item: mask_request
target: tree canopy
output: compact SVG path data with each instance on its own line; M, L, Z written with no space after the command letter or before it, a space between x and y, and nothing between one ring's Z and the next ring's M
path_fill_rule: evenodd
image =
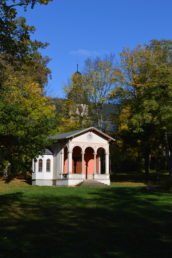
M172 51L172 41L168 40L152 40L150 43L144 46L139 45L134 50L124 49L121 55L121 71L123 74L123 79L120 87L116 87L111 93L113 97L118 99L121 103L121 113L119 117L119 132L127 131L131 134L134 134L137 139L138 146L145 160L145 169L148 173L150 155L154 156L157 160L163 156L163 152L165 152L169 170L171 171L169 163L171 163L170 145L171 139L172 113Z
M148 44L136 46L134 49L124 48L120 55L120 60L119 64L114 64L112 56L101 58L90 59L86 60L85 67L77 82L74 80L67 86L67 102L73 101L74 104L80 103L80 105L84 103L88 106L88 111L85 117L82 118L82 125L85 119L89 119L89 124L93 126L101 127L101 123L104 123L108 119L103 114L103 106L107 103L112 103L119 106L119 112L114 114L111 123L115 123L117 130L111 132L117 139L118 147L123 157L127 155L141 163L144 159L144 170L148 176L150 165L150 161L154 159L154 168L158 171L162 165L167 170L172 174L172 148L171 144L172 140L171 132L172 128L172 40L151 40Z
M29 1L10 1L1 1L0 8L0 150L1 164L9 164L12 174L21 171L31 170L31 159L35 157L46 145L48 136L50 135L53 129L57 127L57 116L54 111L55 110L51 100L44 95L44 88L47 83L50 72L49 68L47 66L48 58L41 55L39 49L46 47L47 43L43 43L36 40L34 41L31 40L31 35L35 30L33 26L28 26L24 17L17 17L17 6L30 6L33 8L36 3L46 4L50 1Z
M60 101L56 106L60 107L60 111L55 110L55 104L51 99L45 96L44 90L51 72L48 66L49 58L42 56L41 51L47 44L31 38L31 34L35 32L34 26L29 26L24 17L18 17L17 8L24 8L26 12L38 4L47 4L52 0L1 0L0 5L0 154L1 164L9 164L13 174L18 171L30 169L31 160L48 144L48 136L59 131L62 132L89 126L96 126L102 129L102 125L108 121L107 116L103 114L103 107L109 103L119 105L118 113L114 113L112 122L116 124L116 130L110 133L117 138L118 150L114 148L122 158L130 156L143 166L143 160L146 174L148 174L152 159L157 172L162 166L172 174L172 44L172 40L152 40L144 45L138 45L134 49L124 48L120 56L120 64L115 63L113 55L102 57L90 58L86 60L84 70L73 74L68 84L65 88L66 98Z

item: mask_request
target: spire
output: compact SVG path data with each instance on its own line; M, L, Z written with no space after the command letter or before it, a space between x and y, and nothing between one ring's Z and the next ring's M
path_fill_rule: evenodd
M81 75L79 76L83 75L79 72L79 68L78 70L79 65L77 63L77 71L73 74L77 75Z

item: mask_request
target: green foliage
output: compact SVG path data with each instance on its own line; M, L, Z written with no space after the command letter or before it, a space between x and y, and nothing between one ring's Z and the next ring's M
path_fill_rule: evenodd
M0 6L0 85L4 79L8 79L8 74L12 72L11 70L18 71L24 73L28 73L33 77L34 75L34 81L41 83L43 87L47 81L47 77L50 71L46 66L49 60L48 58L42 57L38 50L47 46L47 43L43 43L37 40L33 41L31 39L31 35L36 29L32 26L27 26L25 17L17 17L17 12L15 8L9 7L5 4L1 3ZM8 73L7 72L8 68Z
M38 84L33 82L32 78L24 76L18 76L14 77L11 75L6 83L5 81L3 85L0 92L1 93L0 100L0 137L0 154L2 160L8 160L12 166L13 173L20 170L24 170L29 169L31 159L47 144L47 136L50 135L52 129L55 125L55 121L57 121L54 111L54 106L50 104L50 100L46 97L42 96L42 90Z
M124 49L121 55L121 71L124 75L120 87L111 92L111 96L121 101L122 108L119 120L119 129L118 133L123 137L122 135L126 134L124 131L128 132L132 140L132 135L135 134L138 151L142 153L146 163L145 168L148 173L149 158L150 154L159 160L159 156L166 152L167 163L169 163L171 158L170 154L170 143L172 123L172 45L172 41L166 40L156 41L158 40L152 40L148 45L136 47L134 50ZM168 169L171 169L169 164Z
M17 13L16 6L26 6L31 5L32 8L37 3L48 3L48 1L31 1L14 1L10 6L9 1L1 1L0 6L0 163L5 165L10 163L10 169L13 176L17 172L31 170L31 159L35 157L45 146L48 142L47 139L57 124L57 116L54 111L54 107L49 98L45 97L43 93L44 86L46 85L50 71L47 67L48 58L44 58L40 53L38 49L46 47L47 44L31 40L31 33L34 32L35 28L26 24L25 18L21 17L17 17Z

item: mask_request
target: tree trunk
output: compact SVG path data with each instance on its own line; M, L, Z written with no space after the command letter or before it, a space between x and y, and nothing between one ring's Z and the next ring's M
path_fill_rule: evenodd
M169 168L168 166L169 174L169 175L172 179L172 151L170 151L169 160Z
M166 159L166 164L165 165L167 170L171 169L170 168L170 154L169 141L167 132L166 131L164 137L165 135L164 139L165 137L165 154L166 158L165 161Z
M161 157L160 159L161 155L164 155L161 153L157 153L156 160L154 161L156 161L155 165L156 175L156 180L159 180L160 176L161 166Z
M144 159L144 167L146 179L150 178L149 177L150 163L151 157L150 152L145 152Z
M9 165L6 165L4 169L4 176L7 177L8 175L8 171Z
M170 142L167 132L165 132L165 148L166 154L167 170L169 171L169 175L172 179L172 149L170 144L169 144Z

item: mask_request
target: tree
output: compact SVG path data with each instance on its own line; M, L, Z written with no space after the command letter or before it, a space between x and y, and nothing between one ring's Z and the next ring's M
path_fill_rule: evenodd
M0 120L4 122L0 126L0 151L1 161L4 160L9 161L11 165L11 170L13 174L21 170L25 170L30 168L30 163L31 159L37 155L44 147L48 143L47 139L47 135L51 133L52 126L55 121L54 108L48 104L48 99L45 97L43 97L39 94L40 90L39 86L34 85L32 81L27 81L25 76L25 81L21 82L16 81L16 83L20 83L24 91L22 93L15 84L13 79L13 87L6 91L6 95L0 98L1 102L0 107Z
M103 129L104 121L108 119L103 115L103 108L105 104L109 103L110 100L109 97L110 92L114 86L117 82L116 76L117 77L121 76L118 68L114 66L114 57L111 55L103 58L87 59L82 74L77 72L73 75L71 80L65 89L66 95L66 100L65 104L68 106L67 111L69 116L71 116L71 110L72 112L72 117L75 117L81 127L85 125L96 126Z
M33 78L44 86L47 82L47 75L51 72L46 66L49 60L47 57L42 57L38 50L47 46L47 43L43 43L36 40L32 41L30 36L36 29L32 26L27 26L25 17L17 17L17 12L15 8L7 5L7 1L3 1L0 5L0 85L5 78L4 72L10 65L14 71L20 71L29 72L36 78ZM31 1L26 1L28 5ZM25 1L21 1L24 5ZM27 68L30 67L30 69Z
M85 82L88 94L89 108L89 113L92 121L94 125L95 125L102 129L103 127L103 123L104 119L106 119L103 115L103 107L105 104L110 102L109 95L114 86L117 82L116 77L119 73L118 69L114 64L114 56L112 55L108 55L110 56L106 56L103 58L87 59L85 63L85 70L84 72Z
M63 131L68 131L78 129L80 129L84 127L89 127L90 123L88 115L88 92L85 86L85 79L83 75L79 72L78 71L72 75L70 81L69 79L69 83L65 86L65 100L61 101L60 102L60 107L61 111L63 114L62 116L60 130ZM59 109L59 104L58 106L58 111Z
M11 1L12 2L11 6L8 1L3 0L0 5L0 71L0 150L1 164L9 162L11 166L11 171L13 175L20 170L29 170L31 166L31 159L37 155L45 146L48 142L47 139L57 124L57 117L54 111L54 107L49 98L45 97L43 93L44 86L46 85L50 71L47 67L48 59L43 57L38 50L47 45L37 41L32 41L29 34L34 31L34 27L28 26L24 17L17 18L16 6L23 6L27 7L29 4L33 8L36 3L46 4L50 1L31 1L27 0L23 1Z
M112 96L121 101L122 106L120 118L120 123L119 130L126 130L131 133L136 135L138 140L138 145L145 161L145 171L148 175L150 162L150 155L154 155L157 161L158 161L160 155L163 155L164 148L168 154L169 153L172 121L172 51L172 41L166 40L157 41L153 39L150 43L144 46L137 46L134 50L124 49L121 55L121 71L124 76L121 82L121 86L112 91ZM168 165L171 161L171 153L168 159ZM169 172L171 169L169 166Z

